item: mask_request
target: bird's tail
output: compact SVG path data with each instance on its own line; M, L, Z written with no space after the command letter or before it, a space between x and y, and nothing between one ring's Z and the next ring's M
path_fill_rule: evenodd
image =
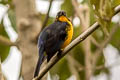
M37 75L38 76L40 69L40 67L43 61L44 57L44 50L45 49L41 48L39 50L39 56L37 64L34 75L34 79Z

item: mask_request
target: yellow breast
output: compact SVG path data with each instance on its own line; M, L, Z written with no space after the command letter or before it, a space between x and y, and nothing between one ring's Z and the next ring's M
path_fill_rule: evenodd
M61 48L62 49L63 49L71 42L73 34L73 27L71 22L65 17L62 17L58 20L66 22L70 25L69 26L68 25L66 29L67 35L67 36L64 43L63 44Z

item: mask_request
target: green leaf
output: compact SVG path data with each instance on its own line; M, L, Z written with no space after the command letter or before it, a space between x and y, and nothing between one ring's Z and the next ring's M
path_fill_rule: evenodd
M6 46L2 44L0 44L0 53L1 61L3 62L7 57L9 53L10 47L8 46ZM4 36L5 37L9 38L7 34L7 33L4 28L3 21L2 21L0 25L0 35Z
M72 4L71 0L64 0L64 2L61 6L61 9L66 11L67 13L68 18L69 17L73 15L73 13L74 13Z
M16 27L16 20L15 11L13 9L9 9L8 12L8 16L10 20L12 26L15 31L17 32Z

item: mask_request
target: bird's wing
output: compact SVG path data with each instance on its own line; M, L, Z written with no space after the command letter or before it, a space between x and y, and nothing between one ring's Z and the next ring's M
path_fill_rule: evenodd
M49 26L49 29L45 31L48 33L48 34L45 47L45 50L48 56L48 62L54 54L59 50L60 50L61 47L65 40L67 34L66 33L66 29L67 23L59 22L57 22Z
M45 56L44 55L44 45L42 40L40 40L39 43L39 55L37 65L35 70L34 77L38 76L40 68L41 65Z

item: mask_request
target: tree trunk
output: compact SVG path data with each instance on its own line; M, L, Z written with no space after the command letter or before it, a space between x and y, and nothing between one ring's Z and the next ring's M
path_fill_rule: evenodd
M35 43L36 37L39 33L41 29L41 23L37 15L37 13L35 5L35 0L13 0L14 5L15 5L16 21L17 25L18 37L18 45L20 52L21 50L22 56L22 75L24 79L25 80L32 80L34 71L36 65L37 59L37 44Z

